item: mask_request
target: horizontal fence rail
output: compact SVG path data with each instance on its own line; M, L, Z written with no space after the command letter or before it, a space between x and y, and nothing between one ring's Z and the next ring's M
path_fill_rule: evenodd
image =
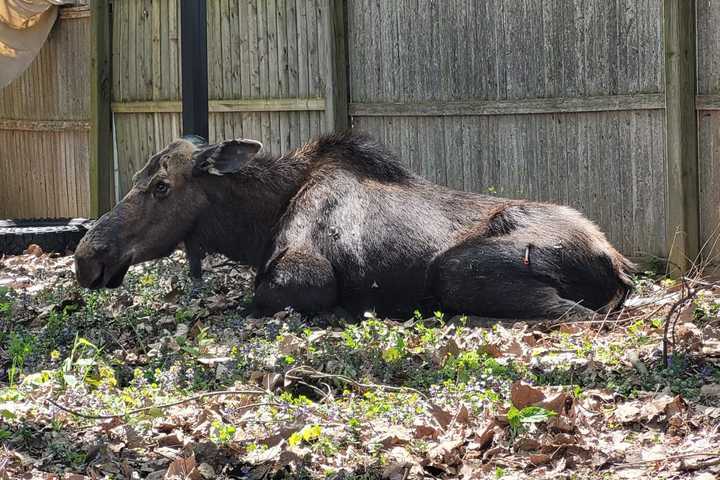
M74 121L52 120L14 120L0 119L0 130L29 131L47 131L51 132L70 131L85 131L90 129L91 125L90 121Z
M303 111L324 111L326 107L324 98L282 98L278 99L253 99L231 100L209 100L208 109L211 113L234 112L280 112ZM112 102L112 109L113 113L178 113L182 111L181 101L139 101L137 102Z
M643 110L657 110L665 108L664 94L635 94L614 96L551 98L535 98L511 100L481 100L390 103L386 102L370 103L350 103L349 110L351 116L452 116L475 115L504 115L616 111Z

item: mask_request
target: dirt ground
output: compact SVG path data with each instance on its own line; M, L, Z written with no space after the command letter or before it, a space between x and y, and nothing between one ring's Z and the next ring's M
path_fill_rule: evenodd
M441 312L416 312L412 318L384 319L369 312L362 318L347 318L339 312L307 318L288 310L263 319L246 315L252 296L253 271L217 257L206 258L204 291L191 298L184 254L132 268L120 290L92 292L76 286L70 257L53 257L38 251L0 261L0 479L44 478L170 479L259 478L397 479L434 478L674 478L712 479L720 475L720 282L679 282L648 271L636 277L636 291L621 313L582 322L561 321L556 324L494 323L475 317L447 317Z

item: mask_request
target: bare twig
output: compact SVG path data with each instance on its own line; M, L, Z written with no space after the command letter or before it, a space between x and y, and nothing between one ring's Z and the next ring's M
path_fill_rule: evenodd
M716 465L720 465L720 456L716 457L718 458L713 458L701 460L693 463L687 463L683 460L681 463L680 468L685 471L695 471L704 469ZM716 452L716 454L720 455L720 452Z
M298 380L302 378L291 375L293 373L303 374L316 379L324 378L335 379L355 386L360 388L392 391L399 392L410 392L418 394L426 400L430 400L422 391L409 387L399 387L387 385L371 383L362 383L343 375L325 373L306 366L299 366L292 369L285 374L288 379Z
M675 336L675 327L676 321L682 311L687 306L685 305L696 296L698 291L694 289L685 289L684 286L682 295L672 306L665 319L663 338L663 353L662 351L663 364L665 368L669 367L668 349L669 341L668 334L671 333L673 339L672 343L674 348L676 343Z
M82 418L98 420L99 419L108 419L121 418L156 409L162 409L187 403L214 396L231 395L266 395L267 391L259 390L227 390L208 392L190 397L177 401L164 404L150 406L131 410L121 414L97 415L83 413L64 406L51 399L46 399L49 403L66 412ZM282 406L281 404L270 402L247 405L242 408L266 405Z
M642 465L654 463L670 461L675 460L680 460L688 458L701 457L711 457L720 456L720 450L716 451L707 452L703 453L701 452L673 455L669 456L658 459L650 460L642 460L631 462L623 462L616 465L620 466L627 466Z

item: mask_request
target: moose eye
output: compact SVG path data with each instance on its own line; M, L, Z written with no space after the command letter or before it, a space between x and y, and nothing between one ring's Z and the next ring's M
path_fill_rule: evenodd
M158 182L155 187L154 192L157 195L162 195L160 196L167 194L168 190L169 190L169 186L167 183L163 182Z

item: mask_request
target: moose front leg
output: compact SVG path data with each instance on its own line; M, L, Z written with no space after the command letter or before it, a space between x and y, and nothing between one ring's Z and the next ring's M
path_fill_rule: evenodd
M184 247L188 261L189 267L189 274L191 281L190 297L197 297L201 291L203 285L202 276L202 261L205 255L204 250L198 246L195 245L191 242L185 242Z
M274 313L287 307L291 307L300 312L315 312L328 311L337 305L338 293L337 283L332 266L326 258L308 251L293 249L285 249L276 254L256 277L255 295L254 302L257 309L265 312Z

